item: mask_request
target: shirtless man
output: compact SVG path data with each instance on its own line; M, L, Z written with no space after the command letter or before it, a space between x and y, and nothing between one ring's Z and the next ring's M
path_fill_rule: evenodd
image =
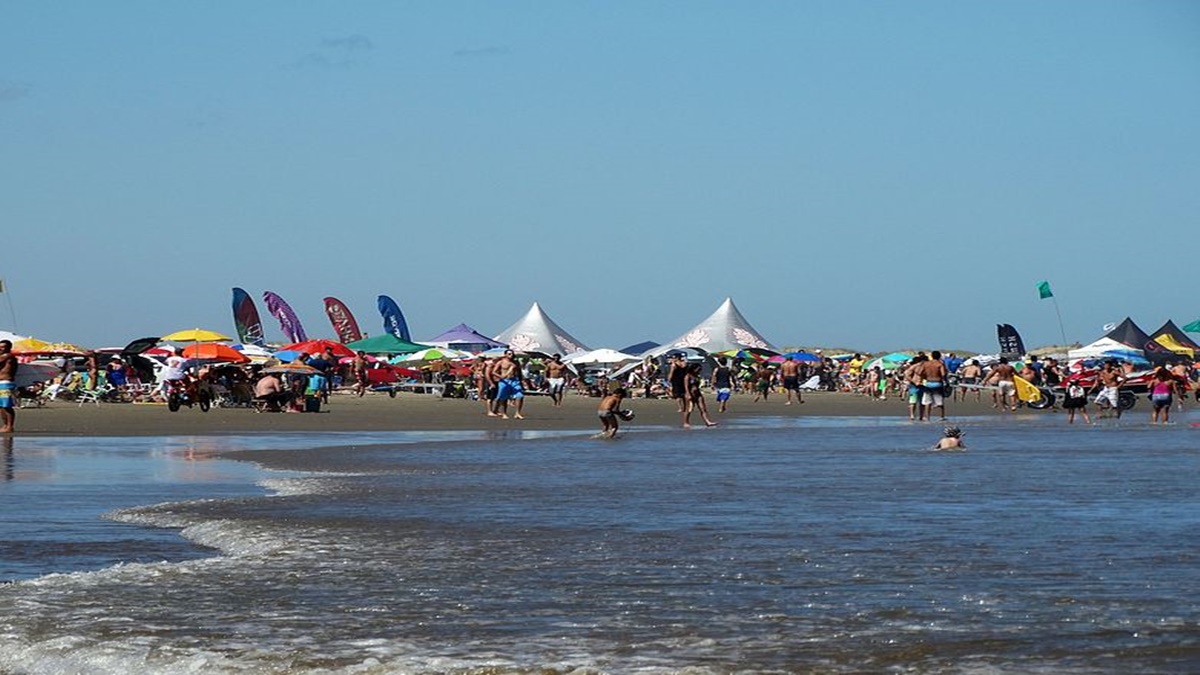
M12 352L12 341L6 340L0 340L0 433L10 433L14 431L16 394L15 379L19 365L15 356Z
M954 394L965 402L968 390L973 388L976 395L976 401L981 401L981 390L978 386L981 382L983 370L977 359L972 359L961 367L959 373L959 383L963 385L975 385L970 387L957 387Z
M916 366L916 372L921 380L921 420L932 420L932 408L938 408L940 419L945 421L945 406L944 402L948 376L947 370L941 359L940 351L934 350L931 354L929 359Z
M996 402L992 407L999 407L1004 411L1013 413L1016 409L1017 398L1015 380L1016 371L1008 362L1007 357L1001 357L998 363L989 374L985 384L993 384L998 387L996 394Z
M780 375L782 379L783 387L786 393L786 401L785 405L792 405L792 393L795 393L798 403L803 403L799 385L800 364L789 355L785 357L785 361L780 365Z
M267 373L254 384L254 397L265 402L269 411L279 412L290 397L288 393L284 391L280 378L275 373Z
M368 385L367 364L365 352L359 351L356 354L352 363L352 372L355 378L356 382L354 390L360 398L364 395Z
M673 356L668 374L668 382L671 388L671 397L677 402L678 412L682 414L687 411L687 398L685 384L685 380L687 373L687 364L685 356L681 353L678 353Z
M546 375L548 387L548 392L551 398L554 407L561 407L563 403L563 398L565 389L567 365L563 363L561 355L556 353L546 365Z
M1119 390L1121 385L1125 380L1125 376L1114 360L1107 360L1098 375L1093 390L1101 389L1095 400L1102 410L1107 407L1116 411L1116 418L1120 418L1122 413L1119 403Z
M514 354L513 350L507 350L504 354L494 365L491 370L492 378L497 388L495 403L490 415L508 419L508 401L512 399L515 403L514 419L524 419L522 413L524 396L521 377L522 375L520 366L514 359Z
M922 391L921 386L922 378L920 371L927 358L923 353L919 353L903 371L903 379L906 387L910 413L910 421L916 421L925 417L925 411L922 402Z

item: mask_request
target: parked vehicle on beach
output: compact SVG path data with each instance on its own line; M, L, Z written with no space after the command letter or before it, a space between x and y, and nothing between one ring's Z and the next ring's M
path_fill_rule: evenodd
M1153 369L1127 374L1118 394L1118 403L1121 411L1128 411L1136 406L1139 395L1148 393L1154 373ZM1077 384L1090 392L1096 383L1099 369L1087 369L1069 375L1064 379L1062 385L1051 389L1042 387L1043 399L1037 405L1029 404L1036 409L1041 409L1051 407L1057 398L1065 397L1065 388L1073 384Z

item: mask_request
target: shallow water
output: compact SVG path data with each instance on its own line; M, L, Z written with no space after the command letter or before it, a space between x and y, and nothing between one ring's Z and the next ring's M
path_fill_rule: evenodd
M13 672L569 672L579 668L607 672L1200 672L1200 546L1200 499L1195 488L1200 432L1187 424L1153 429L1140 420L1068 428L1060 416L966 421L968 452L931 453L940 427L883 419L754 420L735 428L627 435L614 442L551 434L535 440L497 438L469 443L433 442L481 437L477 434L325 435L318 437L61 441L39 439L41 456L16 439L14 477L1 490L21 503L18 530L3 530L6 543L34 533L55 545L103 545L102 554L64 558L32 552L13 563L7 543L0 560L19 581L0 588L0 668ZM187 461L197 442L205 458L220 449L244 448L287 471L266 471L228 460ZM67 505L39 530L32 503L49 497ZM350 444L354 449L275 454L266 450L300 446ZM46 571L98 570L28 577L40 564ZM116 507L110 521L87 517ZM97 487L106 470L122 477Z

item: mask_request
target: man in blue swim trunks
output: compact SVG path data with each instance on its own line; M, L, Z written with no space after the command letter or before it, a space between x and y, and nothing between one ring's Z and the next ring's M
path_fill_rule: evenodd
M18 362L12 351L12 342L8 340L0 340L0 421L0 433L10 433L14 430L15 420L15 396L16 392L15 379L18 367Z
M496 416L507 419L508 401L512 399L515 403L514 419L524 419L522 414L524 397L522 383L522 374L520 366L515 360L513 351L508 349L492 368L493 377L497 385L497 392L492 416Z

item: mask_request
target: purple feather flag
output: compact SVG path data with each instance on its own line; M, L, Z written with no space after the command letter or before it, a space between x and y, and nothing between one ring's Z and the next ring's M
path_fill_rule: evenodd
M278 295L267 290L262 296L269 312L279 320L282 331L290 343L302 342L308 339L297 316L290 306Z

